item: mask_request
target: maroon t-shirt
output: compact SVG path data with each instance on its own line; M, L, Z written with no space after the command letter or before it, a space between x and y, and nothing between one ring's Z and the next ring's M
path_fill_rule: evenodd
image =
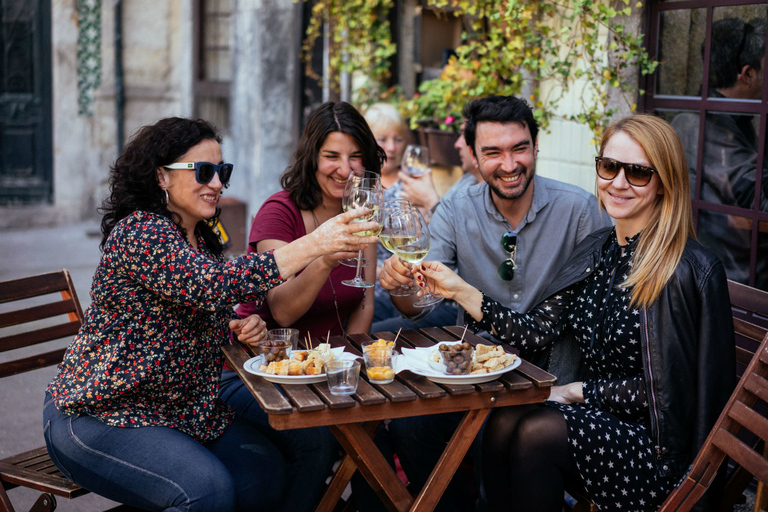
M338 317L346 325L348 315L354 311L364 298L365 289L351 287L341 284L343 280L354 279L356 268L339 265L331 273L308 311L291 326L285 326L299 329L301 338L308 334L314 337L325 338L330 329L331 335L341 335L342 331L334 304L334 289L338 308ZM259 241L270 239L280 240L289 243L305 235L306 231L300 210L290 198L288 192L284 190L273 195L262 205L253 222L249 238L248 253L256 252L256 246ZM241 318L257 312L267 324L267 329L284 327L277 324L272 315L267 300L264 300L262 307L257 309L254 303L241 304L236 311Z

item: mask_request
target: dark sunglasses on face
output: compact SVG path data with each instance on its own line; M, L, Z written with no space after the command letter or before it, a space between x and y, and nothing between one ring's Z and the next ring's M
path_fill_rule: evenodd
M199 162L189 163L180 162L164 166L169 169L195 170L195 176L198 183L207 184L211 181L216 173L219 173L219 178L223 186L227 188L233 169L233 165L229 163L225 163L217 165L209 162Z
M629 184L636 187L641 187L645 186L651 181L653 174L657 172L655 169L644 165L624 163L607 157L595 157L596 166L596 170L599 177L606 180L613 180L618 174L621 169L624 169L626 179Z
M516 246L517 236L515 232L509 231L502 235L501 240L501 245L504 251L509 254L509 258L503 261L498 268L498 274L501 279L507 281L511 281L514 276L514 272L517 268L514 259L516 252Z

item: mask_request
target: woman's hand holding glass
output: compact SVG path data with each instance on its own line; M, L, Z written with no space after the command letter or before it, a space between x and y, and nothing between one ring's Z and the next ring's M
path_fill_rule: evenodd
M378 242L378 237L374 235L368 236L360 236L359 232L377 232L380 228L380 223L372 219L371 208L355 208L333 217L319 226L305 237L316 247L320 249L320 255L324 255L339 252L362 252L369 244Z
M461 306L476 320L480 321L483 315L481 310L483 298L482 293L462 279L459 275L443 264L436 261L423 261L414 272L418 285L428 294L437 294L448 299L456 301ZM420 290L419 294L424 293Z

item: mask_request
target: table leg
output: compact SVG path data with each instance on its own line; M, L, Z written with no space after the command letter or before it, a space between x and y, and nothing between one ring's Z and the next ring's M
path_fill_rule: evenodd
M352 477L357 470L356 466L349 454L345 454L328 487L316 509L315 512L332 512L336 506ZM372 421L364 424L364 429L369 436L373 438L383 421Z
M384 457L378 449L361 424L357 423L331 425L330 428L359 470L388 509L393 512L404 512L409 510L413 502L413 498Z
M492 409L480 409L468 411L456 429L432 473L411 507L410 512L433 511L454 475L457 469L470 447L482 425Z

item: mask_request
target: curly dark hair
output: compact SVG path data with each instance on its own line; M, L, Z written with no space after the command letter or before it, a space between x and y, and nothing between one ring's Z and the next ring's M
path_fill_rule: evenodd
M142 127L134 134L121 155L110 169L110 194L99 209L103 216L101 223L101 229L103 236L100 246L102 250L111 232L119 221L137 211L151 212L169 218L187 235L185 231L180 225L180 216L168 210L165 194L158 181L157 174L158 167L173 163L195 146L205 140L214 140L221 145L222 139L216 128L210 123L201 119L190 119L173 117L163 119L152 125ZM207 245L214 254L221 254L223 249L220 239L206 221L200 221L196 227L200 230ZM212 222L216 222L220 213L218 208Z
M464 136L467 145L476 156L475 144L477 124L481 122L517 123L529 129L533 143L536 142L539 129L538 124L529 105L525 100L512 96L504 96L494 95L474 100L465 106L462 113L466 121Z
M363 116L351 105L345 102L326 102L311 114L298 144L294 164L286 169L281 179L281 186L289 192L290 199L302 210L311 210L322 203L322 193L316 178L317 165L319 152L327 136L333 132L340 132L350 136L357 144L363 154L362 161L365 169L380 174L382 163L387 158L384 150L378 145L374 136Z

